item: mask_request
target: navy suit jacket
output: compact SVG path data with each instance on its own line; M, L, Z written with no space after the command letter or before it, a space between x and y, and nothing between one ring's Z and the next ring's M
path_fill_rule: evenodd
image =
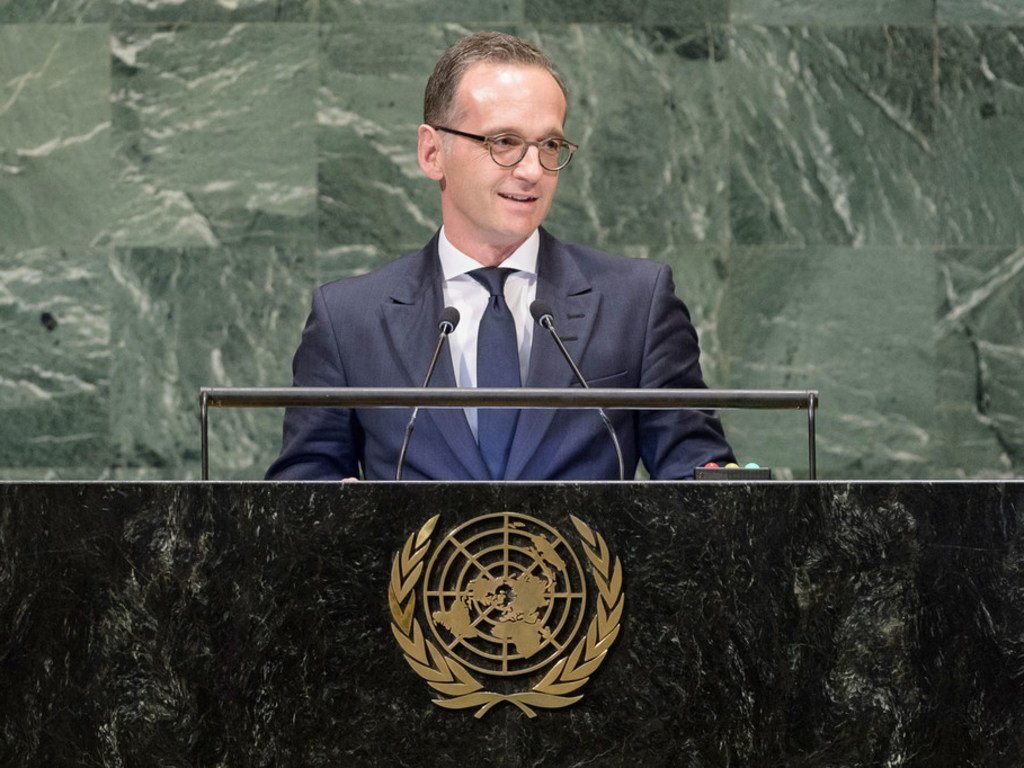
M552 307L556 328L591 387L703 388L697 337L684 304L676 297L670 267L656 262L626 258L559 241L541 229L536 297ZM314 292L312 309L292 365L295 386L417 387L422 384L437 338L438 319L443 307L442 277L435 236L425 248L370 273L324 285ZM361 476L370 480L392 479L410 410L402 408L354 409L287 408L280 456L267 471L267 479L330 479ZM506 480L617 480L618 467L612 444L597 413L591 410L523 409L520 414L507 468ZM701 411L615 411L608 412L621 442L628 479L642 459L653 479L690 478L696 465L734 460L717 418ZM402 478L413 480L489 480L484 462L462 409L421 409L406 457ZM549 334L538 330L534 335L526 387L555 388L578 386ZM456 383L450 355L443 352L431 386L454 387Z

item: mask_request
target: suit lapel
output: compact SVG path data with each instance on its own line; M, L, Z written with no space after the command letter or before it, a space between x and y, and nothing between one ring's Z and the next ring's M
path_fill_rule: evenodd
M581 272L569 252L542 228L538 262L537 299L546 302L553 310L555 327L573 358L579 366L590 339L600 303L600 293L593 291L588 279ZM537 326L534 333L526 386L532 388L561 388L578 385L571 370L548 332ZM511 449L506 479L517 480L530 459L537 453L556 414L556 408L522 410Z
M415 268L409 270L404 281L395 283L389 299L381 306L387 336L404 373L403 385L413 387L422 386L438 336L437 322L443 307L442 280L435 236L415 261ZM488 472L462 409L446 409L422 410L419 417L432 419L443 437L462 465L466 474L473 479L488 479ZM447 349L443 349L430 388L447 388L456 386L451 356Z

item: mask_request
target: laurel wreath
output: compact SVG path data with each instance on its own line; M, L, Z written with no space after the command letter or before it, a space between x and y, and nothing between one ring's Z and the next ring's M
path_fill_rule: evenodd
M598 589L597 610L586 633L569 654L558 659L540 681L526 691L509 694L488 691L459 660L441 651L436 644L426 638L415 615L416 588L423 571L423 560L430 547L430 540L439 517L435 515L407 540L401 552L394 558L388 592L388 599L392 617L392 631L412 669L442 696L433 703L448 709L463 709L479 707L474 717L481 718L498 703L507 702L517 707L530 718L535 717L539 708L550 709L566 707L582 699L582 695L574 695L600 666L618 635L625 599L622 593L622 568L618 556L613 559L603 538L575 516L569 518L579 534Z

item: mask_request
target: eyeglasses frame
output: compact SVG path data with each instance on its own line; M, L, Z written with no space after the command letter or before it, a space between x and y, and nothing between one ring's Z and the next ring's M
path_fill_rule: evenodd
M493 162L502 168L512 168L522 162L531 146L538 148L538 160L544 169L553 172L559 171L567 167L575 153L579 149L578 145L561 137L550 137L542 141L530 141L513 132L506 132L489 136L470 133L438 125L432 125L433 129L479 142L485 145ZM506 164L498 161L493 154L493 141L507 136L514 136L524 142L522 155L514 163ZM569 147L569 155L565 163L555 168L550 168L543 163L541 151L541 145L552 138L557 138L564 145Z

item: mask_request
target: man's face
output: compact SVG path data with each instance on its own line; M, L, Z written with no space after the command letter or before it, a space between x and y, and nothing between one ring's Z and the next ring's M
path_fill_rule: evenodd
M420 126L420 164L429 177L441 182L442 214L447 237L459 249L485 264L497 264L513 252L542 222L552 204L559 175L540 166L537 148L531 146L521 163L507 169L494 163L483 143ZM468 68L457 90L455 124L445 126L469 133L491 136L510 131L532 141L562 136L566 107L565 97L553 77L541 68L518 65L481 62Z

